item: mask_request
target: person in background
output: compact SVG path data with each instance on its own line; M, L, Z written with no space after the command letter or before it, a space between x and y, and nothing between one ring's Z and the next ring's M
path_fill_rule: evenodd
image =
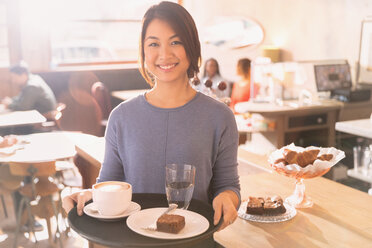
M239 81L234 83L232 89L231 98L231 102L230 106L233 111L235 112L234 108L236 104L240 102L244 102L249 100L251 95L251 60L247 58L243 58L238 61L237 66L237 74L240 78ZM256 86L253 92L257 92Z
M183 6L171 2L162 2L153 6L146 12L142 22L142 28L140 42L140 70L145 79L153 87L150 91L122 103L111 112L105 136L105 156L97 181L125 181L133 185L133 193L165 193L165 164L181 163L190 164L196 166L195 186L192 197L213 205L214 211L214 222L215 226L222 218L223 222L221 229L234 222L237 217L237 209L240 203L240 187L237 165L238 132L234 116L230 109L223 103L194 90L191 86L190 81L198 72L201 58L200 43L196 26L191 16ZM76 201L78 214L82 215L84 203L92 198L92 190L85 190L63 198L64 209L68 212L73 208Z
M38 110L41 114L45 114L56 109L56 99L53 92L50 88L40 76L30 73L27 65L24 61L17 64L10 67L10 79L11 83L17 87L19 87L20 93L16 96L12 98L7 97L2 100L2 104L7 108L11 110L15 111Z
M201 82L200 84L196 86L196 89L204 93L208 92L208 88L206 87L205 83L207 80L211 80L212 84L211 89L213 94L215 94L217 98L229 97L230 95L231 88L229 83L221 76L220 72L219 65L216 59L212 58L210 58L205 62L204 67L204 69ZM218 87L221 82L225 82L226 83L226 87L224 90L220 90Z

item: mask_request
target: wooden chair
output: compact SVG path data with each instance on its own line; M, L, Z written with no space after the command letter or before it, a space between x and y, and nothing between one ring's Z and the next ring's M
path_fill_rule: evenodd
M102 115L102 119L101 124L102 128L102 132L104 135L106 128L108 119L111 111L112 111L111 98L108 90L104 84L100 82L97 82L92 85L91 91L92 95L98 104L100 108Z
M102 113L102 117L103 121L107 121L107 120L112 109L111 98L108 90L104 84L100 82L97 82L93 84L91 90L92 95L97 102L100 107Z
M21 185L22 179L24 178L17 176L15 176L11 175L10 171L9 166L8 164L0 164L0 197L5 217L7 218L9 217L4 198L4 195L9 194L11 194L17 190Z
M49 242L53 243L50 219L51 217L55 216L57 225L54 242L58 238L60 247L63 247L62 242L60 238L60 234L58 222L58 213L57 208L53 199L54 195L58 194L60 202L60 194L59 196L60 189L57 184L48 179L56 173L55 161L48 161L46 162L38 162L34 163L20 162L10 162L10 171L12 175L26 177L30 177L31 179L30 183L25 184L18 190L22 197L17 215L17 225L15 235L14 247L17 247L18 236L21 226L21 217L24 207L26 206L28 217L29 226L34 236L36 242L37 242L33 226L34 220L34 215L46 219L49 237ZM37 177L37 182L34 181Z
M60 130L65 131L79 131L84 133L91 134L97 136L103 136L102 128L101 124L102 118L102 114L99 105L91 95L91 94L84 91L80 91L80 92L73 95L66 93L61 95L60 99L66 106L61 112L60 117L56 121L58 126Z
M36 130L42 132L48 132L55 131L59 131L59 126L58 128L57 122L61 117L62 116L62 112L66 107L67 106L63 103L58 103L56 109L43 114L43 115L47 120L47 121L40 124L35 127Z

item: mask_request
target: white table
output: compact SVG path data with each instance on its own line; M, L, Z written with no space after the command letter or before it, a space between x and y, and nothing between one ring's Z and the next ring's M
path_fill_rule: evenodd
M34 162L56 160L69 158L73 157L76 153L75 146L74 142L63 132L50 132L48 133L38 133L27 135L20 135L19 138L20 141L24 141L24 144L15 145L21 149L15 149L13 153L7 154L0 153L0 162Z
M346 121L338 122L336 124L336 130L341 132L348 133L353 135L360 136L366 138L372 139L372 120L370 119L361 119L359 120ZM364 174L360 171L357 171L353 169L349 169L347 172L348 176L361 180L366 182L371 183L371 187L368 192L372 195L372 174Z
M46 118L36 110L31 110L29 111L4 111L0 112L0 127L8 127L13 126L30 125L39 124L45 122Z

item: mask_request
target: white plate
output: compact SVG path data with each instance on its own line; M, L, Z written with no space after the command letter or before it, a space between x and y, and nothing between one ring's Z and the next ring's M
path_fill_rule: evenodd
M141 208L141 206L137 203L132 201L129 206L122 214L114 216L107 216L99 214L99 213L94 206L94 204L93 202L85 206L83 210L85 214L94 218L96 218L105 221L111 221L126 217L134 213L139 211Z
M177 234L147 230L142 228L144 228L154 223L155 223L158 218L167 208L152 208L148 209L142 210L128 217L127 221L127 225L130 229L139 234L150 237L160 239L181 239L193 237L203 233L208 230L209 226L208 220L203 216L197 213L190 211L181 209L177 209L172 212L172 214L180 215L185 217L185 227Z
M246 211L248 201L244 201L241 205L238 212L238 216L243 219L256 222L269 223L273 223L285 221L292 219L297 213L296 209L292 206L284 202L284 207L286 208L286 212L282 214L276 215L255 215L247 214Z

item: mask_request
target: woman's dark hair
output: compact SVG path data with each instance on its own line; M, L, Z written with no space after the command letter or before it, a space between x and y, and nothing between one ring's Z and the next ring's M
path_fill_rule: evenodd
M207 59L204 65L203 76L202 76L203 78L207 76L206 67L209 62L214 62L216 65L216 75L220 76L219 64L218 64L217 60L213 58L209 58L208 61Z
M201 54L200 43L196 26L193 19L186 9L180 5L172 2L164 1L149 8L142 19L142 28L140 40L140 72L148 83L153 86L153 82L152 77L145 68L144 41L147 29L152 20L156 19L160 19L168 23L179 37L185 49L185 51L190 62L187 72L189 78L192 78L199 70L201 59Z
M250 78L251 60L247 58L243 58L239 60L237 66L237 74L244 77L245 78Z
M26 74L30 74L29 73L28 65L23 61L20 61L20 62L16 64L11 66L9 69L10 72L18 75Z

